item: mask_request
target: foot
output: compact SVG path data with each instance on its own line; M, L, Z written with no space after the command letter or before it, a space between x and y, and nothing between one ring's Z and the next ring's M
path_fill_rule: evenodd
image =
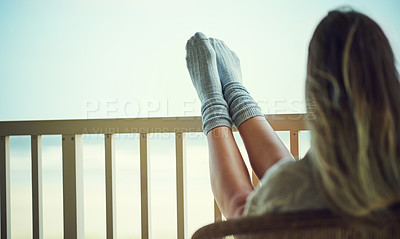
M192 81L202 105L201 110L203 126L203 129L206 135L211 129L221 126L231 127L232 123L229 115L228 106L223 96L221 83L218 74L216 56L215 52L208 39L204 34L198 32L188 40L186 47L187 56L186 57L187 67L191 77Z
M262 112L258 105L249 94L245 87L241 84L242 80L240 61L236 54L226 46L226 44L221 40L210 38L209 40L216 53L217 67L223 90L224 96L229 108L231 118L237 128L244 122L249 119L256 116L262 116Z
M222 91L221 84L219 79L217 67L216 56L215 52L208 39L203 33L198 32L187 41L186 48L187 55L186 56L187 67L191 77L193 84L202 103L209 98L218 95L222 96Z
M222 86L224 86L228 83L233 81L242 82L242 77L241 72L240 61L236 54L226 46L226 44L221 40L213 38L210 38L209 41L216 53L217 67Z

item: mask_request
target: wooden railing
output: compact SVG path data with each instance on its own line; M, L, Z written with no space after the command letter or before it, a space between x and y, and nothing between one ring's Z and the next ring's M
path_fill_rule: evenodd
M114 239L116 230L115 219L115 160L114 135L125 133L140 133L140 176L141 198L141 234L143 239L149 238L149 184L148 133L175 133L176 159L177 226L177 237L181 239L185 238L187 220L185 207L186 203L185 196L185 185L186 181L185 170L185 133L201 132L201 117L168 117L164 118L109 119L67 120L32 121L18 121L0 122L0 181L1 239L11 239L10 202L10 152L9 137L16 135L31 135L32 205L33 239L43 239L42 192L42 169L41 136L55 134L62 135L63 196L64 238L84 238L83 224L83 181L82 134L105 134L105 140L106 222L106 239ZM299 131L307 129L305 122L305 114L286 114L284 115L265 115L269 122L276 131L290 131L290 151L296 158L299 153ZM221 220L221 213L214 202L214 217L216 221Z

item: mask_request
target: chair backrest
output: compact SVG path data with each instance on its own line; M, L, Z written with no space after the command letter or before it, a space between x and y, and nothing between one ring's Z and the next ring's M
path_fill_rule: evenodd
M329 211L310 211L290 213L272 214L268 214L261 216L244 217L215 223L204 226L195 232L191 239L201 239L222 238L234 236L234 238L265 239L271 238L288 239L311 239L344 238L349 239L372 238L376 239L389 238L400 238L400 210L395 209L379 223L357 218L347 219L342 218L333 214Z

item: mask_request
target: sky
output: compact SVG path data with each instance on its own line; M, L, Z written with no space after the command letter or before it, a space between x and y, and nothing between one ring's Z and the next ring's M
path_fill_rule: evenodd
M400 35L398 27L400 3L395 0L373 1L369 0L339 1L318 1L314 0L298 1L272 1L256 0L248 2L235 0L209 1L144 1L110 0L62 1L39 0L35 1L0 1L0 77L2 85L0 89L0 120L54 119L142 117L200 115L200 104L186 68L185 57L185 43L195 32L200 31L211 37L222 39L235 51L241 60L244 84L262 108L264 113L292 113L305 111L304 94L305 68L308 43L316 26L328 10L347 4L377 20L387 34L398 57L400 46Z
M211 37L222 39L240 57L244 84L265 113L305 113L304 86L308 43L316 26L329 10L345 5L367 14L380 24L390 41L398 60L400 48L400 13L400 2L396 0L373 1L369 0L347 1L343 0L267 1L263 0L243 1L234 0L210 1L156 1L120 0L52 1L48 0L22 1L0 1L0 121L21 120L111 118L200 115L200 104L186 68L185 57L185 43L195 32L200 31ZM152 233L154 238L175 238L175 223L171 218L176 217L174 180L174 143L172 135L151 138ZM138 171L138 137L130 135L117 140L117 224L118 238L137 238L140 234ZM86 238L104 238L105 223L104 200L104 153L102 136L86 137L84 142L85 192L85 224ZM202 225L212 221L212 196L209 183L207 151L205 139L201 134L188 140L188 212L189 234ZM30 166L29 137L11 137L12 230L13 238L30 238L31 223L30 214ZM43 140L44 208L45 238L62 238L61 141L59 136L45 136ZM304 154L308 148L309 135L303 131L304 139L300 145ZM288 146L288 132L279 132L283 140ZM244 156L245 152L240 137L236 137Z

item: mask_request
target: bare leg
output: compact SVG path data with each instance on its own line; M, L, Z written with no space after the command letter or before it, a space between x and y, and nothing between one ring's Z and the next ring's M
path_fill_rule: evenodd
M228 104L230 113L232 120L239 130L249 156L252 167L258 177L261 178L267 169L284 157L291 157L291 155L264 117L259 107L242 84L242 78L240 66L240 61L238 57L233 51L229 49L223 41L216 39L210 38L210 42L216 53L218 71L221 83L223 87L224 97Z
M285 146L267 121L263 116L256 116L246 121L239 126L239 131L245 145L249 158L252 167L257 177L261 179L265 173L273 164L277 163L280 159L288 157L293 157Z
M210 170L212 189L216 200L225 217L230 218L241 215L248 195L253 189L248 172L232 134L231 125L231 120L228 110L228 106L224 98L221 84L219 79L215 52L206 36L201 33L196 33L193 37L189 39L186 46L187 56L187 66L194 86L202 103L202 114L203 128L208 140L210 157Z
M229 127L217 127L210 131L207 135L209 149L210 171L211 183L214 196L222 212L227 219L237 217L242 214L247 197L253 190L253 189L247 169L233 136L232 131Z

